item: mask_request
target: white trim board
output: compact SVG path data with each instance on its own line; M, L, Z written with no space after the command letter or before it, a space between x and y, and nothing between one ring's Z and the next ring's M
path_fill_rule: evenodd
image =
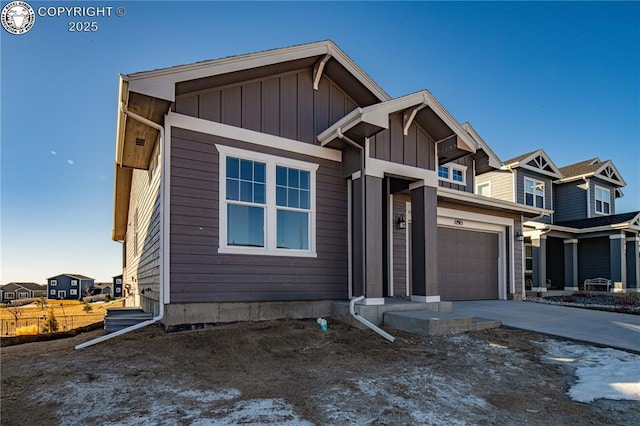
M169 112L164 120L166 128L175 127L207 134L210 134L231 139L295 153L324 159L337 162L342 162L342 152L334 149L322 147L307 143L237 127L202 119L172 112Z

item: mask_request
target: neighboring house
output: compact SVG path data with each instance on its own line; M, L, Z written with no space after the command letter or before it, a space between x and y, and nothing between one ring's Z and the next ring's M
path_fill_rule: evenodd
M26 282L28 283L20 282L12 282L7 284L0 286L0 301L5 302L10 302L14 300L37 298L46 296L46 287L36 283Z
M112 282L98 282L94 283L94 288L92 292L92 295L103 294L107 295L111 297L112 295Z
M533 291L543 292L551 289L572 291L583 289L585 279L604 278L611 281L611 288L617 291L639 291L640 275L639 243L640 223L640 211L616 214L615 200L623 195L621 190L626 184L611 160L603 161L596 158L557 168L543 151L539 150L506 162L503 170L478 176L477 181L490 187L490 196L503 197L512 195L518 203L544 203L545 207L553 210L553 216L536 218L525 223L525 268L526 280ZM521 179L516 170L523 165L546 167L546 173L531 174L532 170L528 168ZM512 182L524 181L525 185L509 185L507 175L516 169ZM536 183L540 189L536 193Z
M47 295L48 299L56 299L79 300L87 294L92 294L94 287L94 279L80 274L62 274L47 279Z
M112 297L117 298L122 297L123 295L123 274L112 277Z
M362 295L366 304L380 305L390 297L407 297L414 301L438 305L442 300L522 298L524 291L522 242L517 240L523 221L551 212L542 207L474 195L475 173L499 170L501 162L469 124L460 125L430 92L422 91L393 99L333 43L327 41L121 76L116 146L114 240L123 242L123 283L132 296L131 303L158 314L162 305L164 326L287 317L312 317L330 314L332 302Z

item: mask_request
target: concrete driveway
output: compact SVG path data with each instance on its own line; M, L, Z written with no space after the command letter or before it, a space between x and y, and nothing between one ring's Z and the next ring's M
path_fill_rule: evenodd
M492 300L490 301L458 301L453 303L453 314L500 320L504 326L543 333L640 353L640 315L623 314L585 309L526 302Z

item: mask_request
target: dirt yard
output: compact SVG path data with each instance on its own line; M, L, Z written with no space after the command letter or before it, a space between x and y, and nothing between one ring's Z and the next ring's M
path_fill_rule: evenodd
M1 425L150 425L310 424L367 425L428 424L627 425L636 425L640 414L640 402L599 399L589 404L573 402L566 394L575 377L570 369L544 362L546 336L514 330L498 329L450 336L426 338L394 331L399 340L391 344L369 330L362 331L329 321L329 332L323 333L314 321L280 321L230 325L207 329L166 334L159 327L149 327L82 350L74 351L73 346L102 334L101 330L66 339L1 348Z

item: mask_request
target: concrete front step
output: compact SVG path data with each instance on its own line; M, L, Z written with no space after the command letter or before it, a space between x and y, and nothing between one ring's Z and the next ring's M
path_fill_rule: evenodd
M384 305L374 305L356 304L355 309L358 314L373 323L379 325L383 323L384 315L389 312L419 311L452 312L452 302L434 302L428 303L412 302L406 299L398 298L387 298ZM333 302L331 318L360 329L363 329L367 327L355 320L350 314L348 301Z
M500 327L501 325L500 321L496 321L457 315L445 312L435 312L423 310L424 311L396 312L386 312L384 315L384 324L395 329L415 334L426 336L444 335Z

